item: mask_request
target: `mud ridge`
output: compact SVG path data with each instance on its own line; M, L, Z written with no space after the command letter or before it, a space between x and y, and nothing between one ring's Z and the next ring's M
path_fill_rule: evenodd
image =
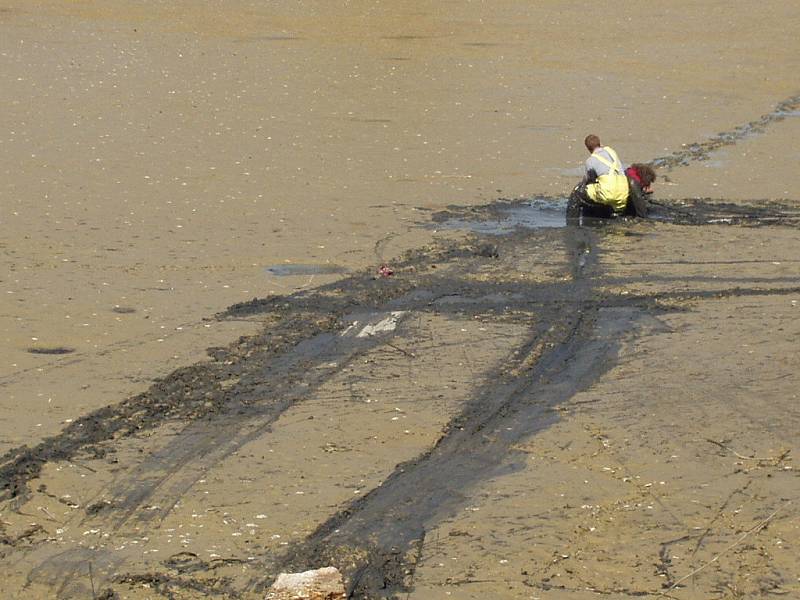
M786 119L787 115L800 109L800 95L795 95L784 100L775 106L774 110L748 123L740 125L730 130L721 132L706 141L687 144L680 150L676 151L669 155L655 158L650 162L657 168L669 171L675 168L688 165L693 162L707 160L712 152L722 147L732 145L750 136L763 133L768 126Z

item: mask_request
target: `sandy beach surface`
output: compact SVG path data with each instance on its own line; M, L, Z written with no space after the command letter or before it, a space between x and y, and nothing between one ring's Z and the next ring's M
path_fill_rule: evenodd
M800 7L792 3L620 3L612 14L577 2L260 2L7 0L0 5L0 454L0 570L11 598L262 598L277 573L330 565L339 567L354 598L800 598L800 484L793 463L800 426L797 391L800 284L800 202L794 181L800 158ZM518 215L538 223L537 205L558 214L586 155L581 140L593 131L629 161L658 164L655 219L583 227L505 228Z

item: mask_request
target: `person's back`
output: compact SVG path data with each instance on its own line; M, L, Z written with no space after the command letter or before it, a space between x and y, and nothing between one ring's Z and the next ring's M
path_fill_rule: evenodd
M608 147L600 146L595 150L585 162L585 168L587 173L594 172L595 177L608 174L611 170L610 164L614 164L615 156L609 151ZM600 157L604 158L602 161Z

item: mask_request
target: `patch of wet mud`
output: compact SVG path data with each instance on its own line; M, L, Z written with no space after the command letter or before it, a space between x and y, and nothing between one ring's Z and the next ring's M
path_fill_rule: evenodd
M765 200L756 204L729 203L706 199L688 199L680 201L650 201L649 219L681 225L703 226L708 225L728 225L758 227L779 225L796 226L800 223L800 208L780 202Z
M451 243L412 252L394 264L395 276L379 280L368 274L354 276L310 292L301 292L289 297L270 297L237 304L221 315L221 319L265 315L276 323L257 335L243 339L231 347L208 349L213 362L182 368L158 381L147 391L117 404L104 407L70 423L62 432L35 446L13 449L0 458L0 499L23 498L28 496L27 482L39 474L43 465L49 462L67 461L107 441L140 433L169 422L179 421L190 424L216 415L237 414L264 416L254 406L259 398L278 396L287 390L287 381L301 378L313 361L330 362L325 349L341 347L333 343L332 332L343 326L356 305L380 315L382 307L391 304L393 311L429 306L429 298L452 295L465 286L458 278L448 277L444 267L449 264L458 266L463 259L483 261L496 255L495 246ZM431 279L429 295L412 294L427 279ZM273 362L276 370L266 379L265 365ZM237 378L240 382L230 387L225 383ZM182 453L187 461L191 454Z
M242 396L236 396L242 390L227 388L222 384L238 374L242 367L239 362L242 358L279 356L324 332L335 324L335 319L318 314L300 314L296 314L284 322L284 326L262 333L234 349L211 348L209 352L215 359L212 363L181 368L157 382L147 391L117 404L102 408L72 422L59 435L46 439L38 445L11 450L0 458L0 499L27 497L27 481L39 475L43 465L49 462L70 460L80 453L91 452L97 445L115 438L126 437L177 420L189 423L215 414L239 410L249 401ZM281 306L274 306L274 310L281 311Z
M502 200L491 204L466 207L453 207L433 214L431 219L438 228L466 230L482 236L506 236L516 231L566 227L571 224L566 217L567 202L564 198L540 197L533 200ZM754 204L731 203L707 199L688 199L677 201L650 200L648 219L664 223L699 226L706 225L766 226L779 225L796 226L800 221L800 208L789 204L767 200ZM579 225L596 229L637 220L633 217L622 216L613 219L591 218L582 218Z
M311 532L282 551L255 552L247 582L240 577L220 585L217 571L225 566L184 554L164 562L165 573L151 572L118 576L115 582L150 582L167 593L174 588L225 596L242 589L261 590L280 569L300 570L334 563L349 577L352 598L386 598L409 590L426 532L464 508L472 489L507 468L516 444L554 423L554 408L589 386L614 365L618 344L642 316L675 310L674 303L690 298L766 293L763 289L688 290L618 295L598 287L603 282L597 249L604 234L635 238L624 220L611 220L605 228L513 226L505 235L492 234L421 248L393 262L394 276L380 279L366 272L290 296L256 299L233 306L219 318L263 318L264 331L227 347L209 350L212 362L181 369L154 384L149 391L86 416L37 446L12 450L0 459L1 497L22 503L32 494L27 484L48 465L113 457L125 439L144 438L169 424L176 429L142 459L112 477L113 499L90 502L84 512L85 520L101 521L111 532L150 527L165 519L204 474L250 443L269 434L279 418L374 349L384 347L408 360L415 357L413 345L392 342L399 324L419 313L511 323L527 332L508 359L496 366L446 423L436 444L396 466L382 482L355 500L341 504ZM93 559L104 586L124 566L126 554L50 552L43 546L30 577L41 585L66 580ZM774 204L756 208L689 200L681 205L689 224L709 224L722 217L732 224L796 224L788 206ZM491 218L531 209L529 203L503 203L475 209L454 209L438 217L442 222L459 213ZM527 268L528 261L538 261L537 271ZM81 591L72 585L62 595ZM773 293L797 293L794 287Z

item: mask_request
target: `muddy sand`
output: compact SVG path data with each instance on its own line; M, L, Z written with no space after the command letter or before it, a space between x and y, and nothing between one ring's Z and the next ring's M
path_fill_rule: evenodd
M0 571L13 598L260 598L279 571L339 566L353 598L715 598L800 597L798 567L797 399L800 205L793 184L800 127L798 8L788 3L748 7L680 2L657 8L623 4L620 17L589 14L578 3L413 3L391 8L364 2L262 6L236 1L224 9L187 2L11 2L0 8L2 205L2 370L0 374ZM653 160L661 175L653 220L565 226L562 204L583 157L581 139L596 130L629 160ZM609 41L593 44L599 26Z

